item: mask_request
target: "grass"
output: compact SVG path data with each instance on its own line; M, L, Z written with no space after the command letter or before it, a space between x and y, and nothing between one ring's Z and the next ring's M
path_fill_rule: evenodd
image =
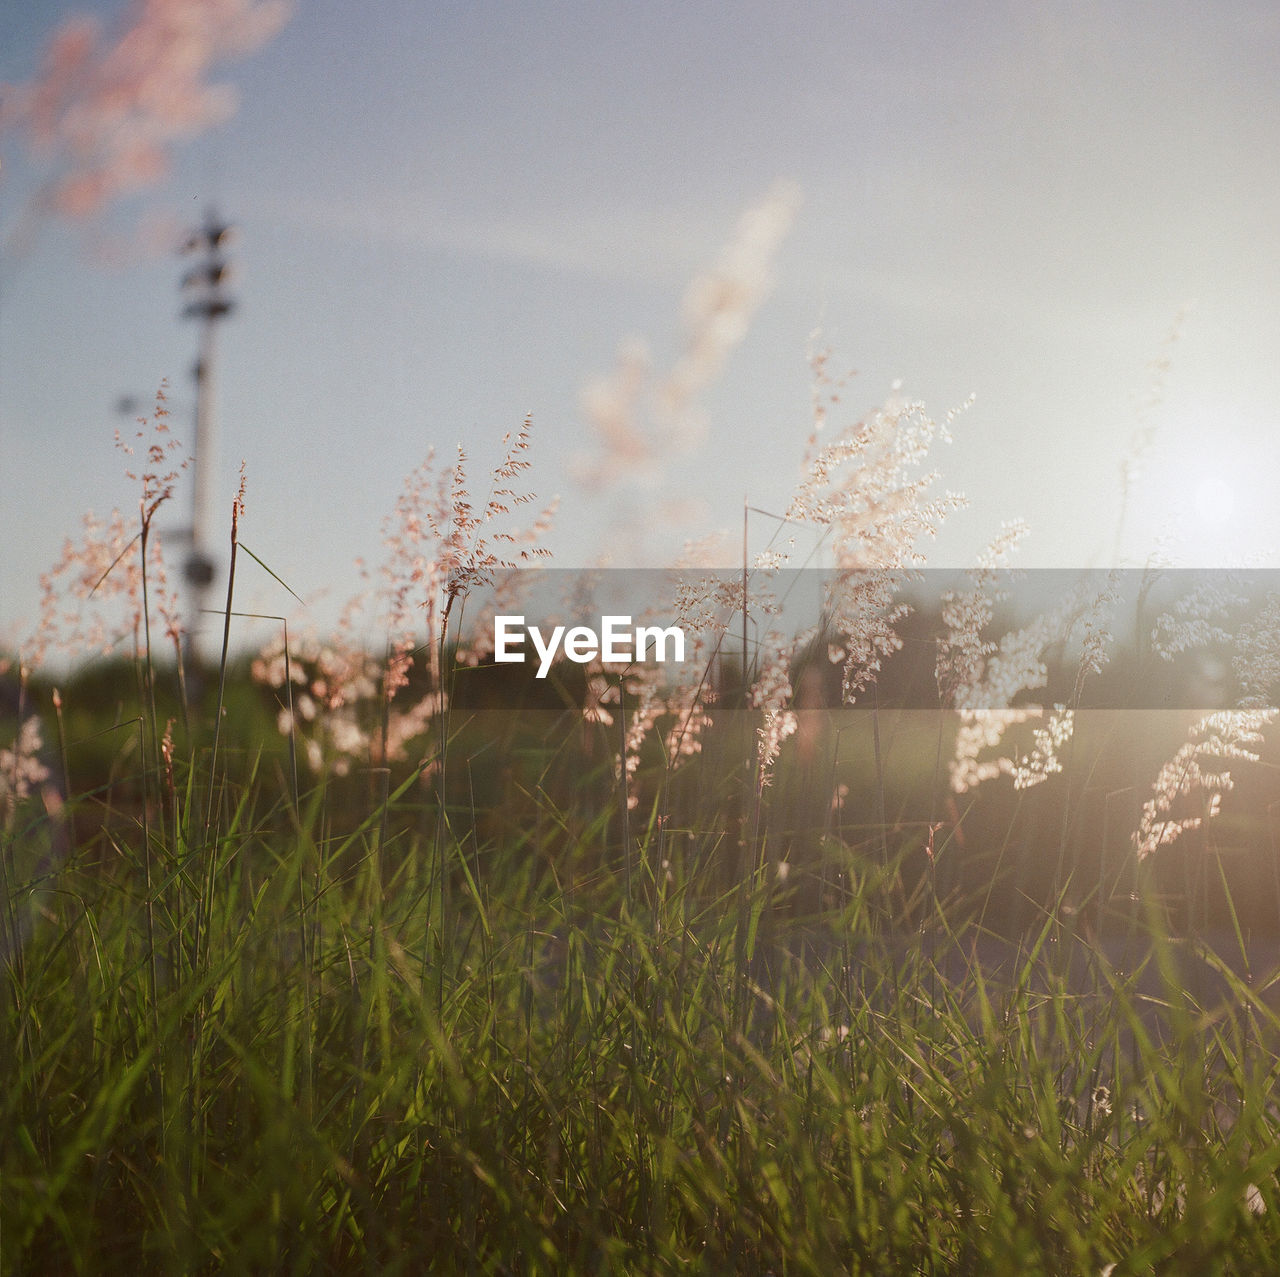
M0 758L3 1008L0 1012L0 1254L5 1272L1001 1274L1262 1273L1280 1252L1280 1016L1274 948L1280 892L1269 790L1247 780L1272 711L1231 712L1156 731L1147 718L1087 709L1086 679L1129 692L1163 685L1135 655L1120 658L1107 628L1117 590L1074 591L1021 630L993 634L1008 589L996 571L1021 532L1010 525L933 618L898 611L916 549L958 502L929 496L923 457L945 428L897 401L811 451L784 525L817 524L836 558L822 632L785 638L745 557L740 577L681 581L694 684L665 688L650 666L561 665L542 683L487 660L460 631L509 568L537 563L549 508L528 535L506 530L530 447L526 421L474 507L463 463L413 472L386 530L388 561L371 580L384 654L362 648L353 611L327 644L281 638L247 668L228 659L238 550L275 574L238 536L244 491L236 498L220 667L186 679L151 651L164 632L181 662L182 637L151 522L181 470L158 404L136 536L120 516L95 522L46 577L36 653L60 642L78 659L102 641L89 604L122 607L136 660L77 672L59 693L19 665L15 727ZM1173 657L1235 607L1209 580L1161 617ZM1234 654L1245 694L1263 696L1279 617L1272 595ZM819 422L839 398L818 364ZM1135 630L1149 631L1143 576ZM53 746L39 756L33 715Z
M191 738L169 768L138 720L66 750L72 777L108 766L54 818L34 799L18 807L4 834L6 967L0 1102L0 1244L6 1272L524 1272L1029 1273L1260 1273L1280 1250L1277 1014L1271 989L1168 929L1154 893L1124 921L1122 951L1052 908L1038 908L1021 934L1000 941L964 892L942 898L951 847L920 874L921 847L846 828L821 830L784 876L777 871L778 820L733 845L744 798L732 767L706 770L684 798L660 788L624 822L611 763L585 757L577 717L561 716L559 735L510 716L493 752L507 767L477 763L492 725L455 724L447 802L407 771L320 777L294 799L284 750L253 729L252 699L230 679L247 730L225 726L216 766L208 739Z

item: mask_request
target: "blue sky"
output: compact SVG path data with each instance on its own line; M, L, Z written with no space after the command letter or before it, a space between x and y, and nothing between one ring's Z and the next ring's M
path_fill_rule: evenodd
M668 495L696 503L701 518L652 537L657 544L739 525L742 500L781 509L798 474L810 418L807 352L814 329L856 375L845 398L851 416L878 405L896 379L938 414L976 395L939 460L944 485L969 495L939 553L961 563L1017 515L1029 520L1027 565L1098 566L1111 559L1121 465L1163 337L1190 303L1154 423L1156 445L1130 517L1124 557L1137 562L1177 508L1183 562L1273 561L1280 525L1271 486L1280 464L1280 166L1280 10L1270 3L843 3L423 3L302 0L292 21L265 50L216 74L239 90L237 116L177 152L171 177L97 228L126 234L147 216L197 220L209 199L236 224L237 316L225 326L220 354L220 504L229 505L242 457L249 479L245 540L304 596L331 590L311 615L323 627L356 584L354 558L374 559L402 478L434 446L446 454L461 440L483 467L528 412L534 419L534 487L564 500L552 544L565 564L628 554L628 520L650 519ZM170 382L176 432L182 435L196 332L177 320L180 261L160 254L114 270L95 264L85 232L49 224L33 250L0 274L0 437L4 474L0 639L12 644L34 616L37 578L89 507L101 513L133 500L110 442L122 393L149 400L162 377ZM774 264L775 287L704 401L708 435L662 487L584 493L569 475L571 459L589 443L579 395L631 336L646 336L660 366L679 350L681 298L691 277L714 262L740 215L781 177L797 184L804 201ZM110 23L116 3L22 5L0 6L0 81L27 79L56 20L88 8ZM0 228L15 214L31 176L11 139L1 139ZM265 580L246 601L272 612L289 603Z

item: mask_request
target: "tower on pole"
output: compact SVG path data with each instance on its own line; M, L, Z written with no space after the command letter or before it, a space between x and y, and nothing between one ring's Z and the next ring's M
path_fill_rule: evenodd
M212 552L213 494L216 468L214 379L213 375L217 324L233 312L236 303L226 293L230 272L225 256L234 229L209 210L200 229L192 233L180 251L198 258L182 278L182 292L189 297L181 316L199 321L198 357L193 370L196 390L193 459L193 497L189 549L182 571L191 596L191 614L187 628L185 660L195 675L200 665L199 634L210 589L218 571Z

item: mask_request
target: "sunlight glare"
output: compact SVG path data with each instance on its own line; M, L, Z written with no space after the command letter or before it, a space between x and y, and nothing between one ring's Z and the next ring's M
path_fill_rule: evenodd
M1219 476L1213 475L1202 479L1195 490L1195 510L1202 523L1215 527L1221 527L1230 520L1235 508L1235 493L1230 484Z

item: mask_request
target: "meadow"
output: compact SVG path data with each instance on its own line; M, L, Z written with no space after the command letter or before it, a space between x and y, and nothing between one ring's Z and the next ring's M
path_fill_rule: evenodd
M779 527L817 527L828 551L815 624L788 631L778 548L722 573L688 565L671 579L667 611L690 635L685 664L557 660L547 678L493 661L491 621L545 565L537 534L515 531L530 440L527 422L475 497L462 459L411 475L387 527L387 558L362 601L381 641L362 641L356 604L333 636L280 635L257 654L236 653L236 572L260 556L244 542L244 487L233 509L220 655L194 665L151 521L182 479L162 407L140 432L139 518L93 522L46 578L47 609L32 645L8 666L3 771L3 1070L0 1098L0 1248L5 1272L948 1273L1265 1273L1280 1253L1280 1002L1275 995L1280 900L1266 736L1277 593L1209 573L1160 603L1155 570L1133 578L1148 616L1122 641L1122 587L1111 574L1071 584L1027 619L1004 572L1018 529L922 605L916 545L950 512L924 462L939 428L918 405L894 403L811 447L803 482ZM1186 671L1198 651L1227 673L1206 710ZM58 647L72 659L60 674L44 658Z

